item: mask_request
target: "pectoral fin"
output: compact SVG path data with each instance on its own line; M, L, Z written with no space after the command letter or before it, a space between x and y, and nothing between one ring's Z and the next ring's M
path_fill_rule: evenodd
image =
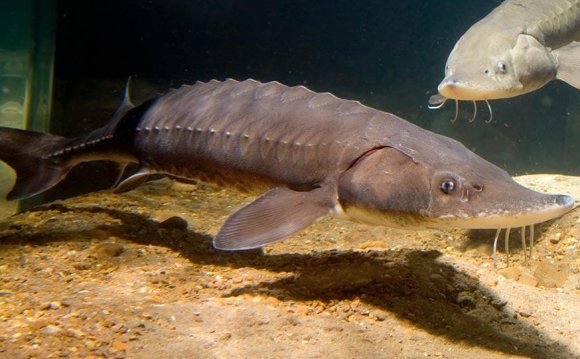
M283 239L307 227L317 220L331 212L334 200L331 192L323 188L318 188L305 192L300 192L281 187L277 187L269 191L251 203L235 212L228 218L215 238L213 242L215 248L225 250L239 250L257 248Z
M558 67L557 78L580 90L580 41L574 41L568 45L552 52L558 61Z

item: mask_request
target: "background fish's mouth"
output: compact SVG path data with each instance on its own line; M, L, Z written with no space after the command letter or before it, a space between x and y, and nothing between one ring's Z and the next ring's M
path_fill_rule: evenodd
M472 101L489 100L513 97L517 95L514 91L495 87L489 87L477 86L473 84L465 82L461 82L455 79L445 79L438 87L438 93L448 99Z

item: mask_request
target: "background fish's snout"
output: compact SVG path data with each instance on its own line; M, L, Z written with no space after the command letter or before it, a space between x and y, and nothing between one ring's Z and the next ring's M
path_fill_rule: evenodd
M497 97L494 90L483 86L476 86L470 82L466 82L465 79L461 80L456 76L450 76L452 77L447 77L442 81L438 87L439 94L449 99L465 101L475 101L492 99Z
M464 98L469 90L456 76L448 76L443 79L437 88L437 91L439 91L439 94L447 98L455 100L467 100L467 98Z
M459 82L456 77L452 76L450 77L445 77L438 86L438 90L440 90L446 87L453 86L457 85Z
M456 77L450 76L452 77L447 77L443 79L443 80L438 86L438 90L439 94L447 98L454 99L459 99L456 90L459 85L460 87L460 84Z

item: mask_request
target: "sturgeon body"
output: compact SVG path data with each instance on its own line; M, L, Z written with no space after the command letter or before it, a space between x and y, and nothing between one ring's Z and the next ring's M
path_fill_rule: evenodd
M262 83L252 80L243 81L227 80L185 86L134 107L125 102L106 126L79 138L69 139L52 135L4 128L0 130L0 158L17 170L17 182L7 198L16 199L30 197L55 185L78 163L97 160L113 161L120 164L139 163L139 170L125 179L116 187L116 191L126 191L136 186L151 174L160 173L182 180L197 179L263 193L256 200L235 212L227 219L214 240L214 246L223 249L243 249L259 247L294 234L320 218L330 214L339 214L360 222L406 228L492 228L519 227L548 220L564 213L572 208L573 200L568 196L537 193L518 184L503 170L474 154L457 141L420 128L391 114L369 108L357 102L340 99L328 93L315 93L301 86L288 87L276 82Z
M580 0L506 0L489 14L471 27L456 43L447 60L444 78L438 87L439 94L430 99L432 106L448 99L477 101L515 97L538 89L554 79L560 79L575 87L580 89Z

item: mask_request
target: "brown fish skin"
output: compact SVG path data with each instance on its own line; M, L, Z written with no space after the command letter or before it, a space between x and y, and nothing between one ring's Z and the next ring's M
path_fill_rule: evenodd
M99 160L113 161L122 165L132 162L139 164L140 169L116 186L115 191L126 191L140 184L149 174L160 173L182 180L200 179L249 191L265 192L253 202L233 213L226 221L214 240L216 248L233 250L259 247L288 237L328 214L342 215L359 222L414 229L423 228L489 228L518 227L549 220L573 208L573 199L567 196L537 193L519 185L503 170L474 154L459 142L423 129L391 114L373 109L356 102L340 99L328 93L316 93L301 86L288 87L276 82L262 83L253 80L239 81L229 79L180 87L134 108L126 100L107 125L84 136L72 139L20 130L0 128L0 158L16 169L18 177L9 199L25 198L41 192L56 184L78 163Z

